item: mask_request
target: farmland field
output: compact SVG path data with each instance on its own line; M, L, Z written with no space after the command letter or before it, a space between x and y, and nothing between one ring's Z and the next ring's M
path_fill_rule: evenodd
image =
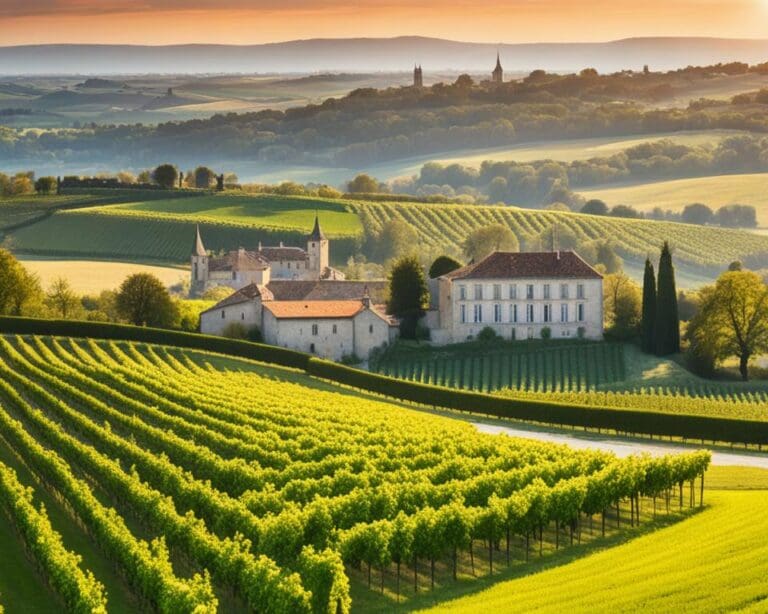
M708 452L671 457L618 459L613 455L478 433L468 424L410 410L312 380L296 372L202 354L139 344L44 338L0 337L0 505L28 548L43 536L57 547L57 557L48 556L50 549L31 549L37 568L70 609L103 605L105 586L109 611L122 611L132 600L163 611L340 612L414 606L478 581L482 587L510 570L534 569L551 558L555 561L688 516L700 502L698 480L678 505L678 482L693 483L710 462ZM13 584L5 587L0 601L11 609L18 601ZM81 551L83 562L61 563ZM498 543L499 550L486 548L483 539Z
M371 174L383 180L404 176L417 175L423 165L429 162L436 162L444 165L451 164L460 164L472 167L478 167L485 161L514 161L523 163L541 160L550 160L568 162L599 157L607 157L643 143L666 139L670 140L681 145L694 146L713 144L726 137L745 133L740 131L720 130L708 130L650 134L633 136L607 137L526 143L505 147L448 152L423 156L374 165L369 169ZM347 170L348 176L353 174L353 170Z
M687 205L693 203L703 203L714 209L727 204L740 204L751 205L756 208L759 227L768 226L768 173L713 176L656 182L612 188L583 190L578 191L586 198L600 198L610 205L624 204L632 206L641 211L649 212L655 207L679 212Z
M370 366L373 370L393 377L435 385L486 392L534 401L553 401L573 405L619 408L761 420L768 420L768 384L763 381L742 382L705 380L694 375L675 362L646 355L630 344L555 341L550 343L519 341L504 344L492 349L480 344L464 344L449 348L411 347L403 343L396 345Z
M74 291L80 294L97 294L103 290L109 290L116 289L128 275L135 273L149 273L156 276L165 286L171 286L189 278L189 271L184 269L131 263L88 260L63 260L20 256L18 260L23 264L25 268L39 277L43 288L47 288L55 279L62 277L68 280Z
M620 344L596 343L573 343L557 342L547 345L532 345L527 342L519 342L499 351L483 347L441 352L440 350L411 353L392 351L376 364L376 370L382 374L434 385L489 392L504 388L545 392L594 390L604 384L625 380L624 346Z
M675 251L675 262L682 278L697 281L712 277L728 263L750 254L768 251L768 237L744 231L647 220L635 220L506 207L375 202L267 196L220 195L165 200L61 211L46 219L8 234L4 243L19 253L28 254L135 260L146 262L168 261L179 263L187 261L196 222L201 224L206 247L215 251L241 246L254 247L260 240L269 245L283 241L288 245L302 245L318 209L324 230L334 242L331 252L332 261L339 266L362 248L362 231L376 234L388 220L401 219L415 229L425 250L443 251L460 257L460 246L469 232L484 225L499 223L507 225L521 238L544 231L554 224L569 228L584 241L610 238L631 270L636 271L648 253L656 253L664 240L669 240Z
M768 603L768 542L761 537L768 529L768 517L755 515L754 510L768 508L768 472L762 469L763 479L754 486L762 489L747 491L725 490L711 491L706 495L707 509L684 522L657 530L628 542L534 574L499 583L490 588L454 601L442 602L430 612L471 613L481 611L517 612L552 612L575 611L604 612L716 612L735 611L764 612ZM729 472L718 471L718 485L727 487L732 480L720 478Z

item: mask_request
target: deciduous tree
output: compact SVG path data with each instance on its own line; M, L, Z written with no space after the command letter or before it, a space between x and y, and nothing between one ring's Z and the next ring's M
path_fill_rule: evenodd
M177 309L166 289L158 278L148 273L137 273L126 278L121 285L116 298L117 309L121 316L136 326L146 326L169 327L174 325L178 318Z
M164 188L168 189L172 189L177 185L179 174L177 168L170 164L162 164L154 169L152 176L155 183Z
M423 316L429 301L429 294L424 271L416 256L406 256L396 262L389 276L389 298L387 306L389 313L401 318L401 335L405 338L415 338L417 321Z
M468 259L476 261L481 260L490 254L496 251L519 251L519 242L516 236L508 226L503 224L493 224L485 227L478 228L471 232L466 238L462 247L464 252Z

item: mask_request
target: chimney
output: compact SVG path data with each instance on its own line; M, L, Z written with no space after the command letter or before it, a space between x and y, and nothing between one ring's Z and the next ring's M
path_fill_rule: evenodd
M258 243L258 251L261 252L262 250L262 243L260 240Z
M280 241L279 243L279 247L282 248L284 247L283 242L284 241Z
M369 290L367 284L365 287L364 285L363 295L361 301L365 309L370 309L371 305L371 300Z

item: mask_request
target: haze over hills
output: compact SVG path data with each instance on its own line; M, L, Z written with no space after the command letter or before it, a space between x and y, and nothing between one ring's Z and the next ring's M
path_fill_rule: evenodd
M554 71L571 71L590 66L602 72L642 68L646 63L654 70L666 70L692 65L707 65L737 60L752 63L768 61L768 40L678 37L674 38L633 38L601 43L486 44L420 37L316 39L246 46L211 45L136 46L128 45L39 45L0 47L0 75L39 74L231 73L311 72L324 70L371 71L407 70L415 62L422 64L426 70L487 71L492 67L496 52L500 52L505 71L527 71L538 68Z

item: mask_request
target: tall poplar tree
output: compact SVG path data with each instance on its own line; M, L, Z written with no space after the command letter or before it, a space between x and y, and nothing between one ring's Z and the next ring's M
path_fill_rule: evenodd
M656 349L656 342L655 338L657 297L654 266L648 257L645 262L645 268L643 286L642 311L641 338L641 343L643 351L650 353L655 353Z
M659 264L657 290L656 325L656 354L662 356L678 352L680 348L679 320L674 269L671 252L668 244L665 240L661 253Z

